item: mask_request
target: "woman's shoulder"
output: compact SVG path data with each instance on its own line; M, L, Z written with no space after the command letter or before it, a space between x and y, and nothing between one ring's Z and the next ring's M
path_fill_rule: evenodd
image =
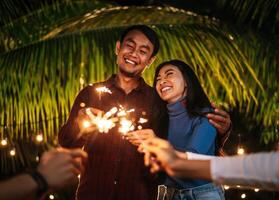
M207 131L208 132L217 133L216 128L211 124L206 116L207 115L202 115L195 117L195 118L193 122L193 126L199 128L203 130L206 129Z

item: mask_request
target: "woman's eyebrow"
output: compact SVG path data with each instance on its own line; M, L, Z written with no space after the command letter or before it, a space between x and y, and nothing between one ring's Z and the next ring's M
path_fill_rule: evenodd
M175 71L173 69L169 69L165 71L165 74L171 71Z

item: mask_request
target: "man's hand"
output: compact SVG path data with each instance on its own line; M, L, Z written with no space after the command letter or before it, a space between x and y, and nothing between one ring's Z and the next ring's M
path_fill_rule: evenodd
M84 167L82 163L86 162L87 158L87 153L79 149L68 149L61 148L57 149L54 149L44 153L41 159L37 169L45 178L50 188L54 190L62 188L73 184L78 182L78 175L84 171Z
M78 139L83 136L89 133L91 133L97 129L95 125L91 123L92 119L92 117L100 117L102 116L104 112L101 110L91 107L86 107L88 108L83 108L79 110L77 120L76 118L79 128L80 132L79 133L77 136Z
M231 120L229 114L223 110L219 108L213 103L211 104L214 109L214 113L211 113L207 114L207 118L208 118L210 123L216 128L221 137L227 133L228 133L229 130L231 126Z

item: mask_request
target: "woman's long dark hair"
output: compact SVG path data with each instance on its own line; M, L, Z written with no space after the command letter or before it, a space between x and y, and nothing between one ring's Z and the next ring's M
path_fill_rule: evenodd
M156 88L156 84L158 75L160 70L166 65L173 65L177 67L182 74L187 86L186 106L190 116L204 116L208 112L214 111L208 98L200 84L200 83L192 68L182 61L178 60L171 60L161 63L156 69L153 83L153 87ZM166 139L168 135L168 122L167 102L163 101L160 97L157 92L154 92L155 103L158 109L153 114L157 120L154 127L156 127L156 131L160 133L159 137L165 138ZM216 150L215 155L223 155L220 140L220 139L217 135L216 146Z
M191 67L182 61L178 60L172 60L161 63L157 68L156 68L153 85L154 88L156 88L157 78L160 71L164 66L169 65L173 65L177 67L182 74L185 82L186 82L187 86L186 106L189 114L191 116L200 116L205 114L204 109L205 108L210 108L206 110L208 112L211 107L210 101L202 88L198 79Z

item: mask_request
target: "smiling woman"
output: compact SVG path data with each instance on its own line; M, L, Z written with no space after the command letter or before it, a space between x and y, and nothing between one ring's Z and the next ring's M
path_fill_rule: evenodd
M160 64L156 69L154 81L154 85L158 94L162 100L166 102L167 113L162 113L168 116L168 141L173 145L175 149L182 151L187 151L209 155L215 155L217 151L218 145L216 142L217 131L209 122L205 115L207 113L213 111L210 102L200 84L197 77L191 67L182 61L178 60L171 60ZM169 196L169 200L180 199L180 197L199 200L204 199L224 199L224 194L221 188L214 185L211 182L197 179L189 180L175 178L167 176L163 182L158 188L158 199L163 200L165 195ZM141 130L144 132L148 130Z
M169 65L167 64L160 70L156 81L156 89L161 98L169 103L173 103L185 96L187 95L187 86L186 82L183 77L182 73L179 70L175 65Z

